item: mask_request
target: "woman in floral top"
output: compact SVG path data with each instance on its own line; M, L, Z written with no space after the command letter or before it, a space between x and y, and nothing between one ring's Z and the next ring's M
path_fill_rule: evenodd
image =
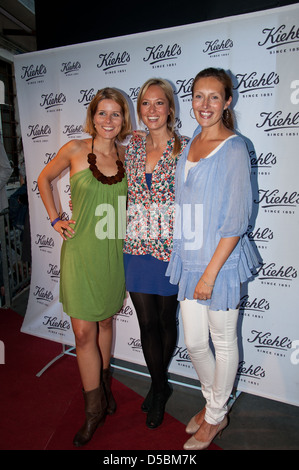
M139 119L145 124L149 131L146 137L142 138L136 135L131 141L126 150L125 164L128 182L128 216L127 231L124 247L124 259L126 279L126 287L129 292L136 311L140 327L143 352L152 382L149 392L142 405L142 410L148 412L146 424L149 428L155 428L161 424L163 420L165 405L171 393L167 378L167 370L176 345L177 335L176 315L177 307L177 287L170 284L165 274L172 249L175 169L178 159L188 142L187 138L177 136L174 131L175 115L175 107L172 87L167 81L160 79L150 79L141 87L137 102L137 111Z

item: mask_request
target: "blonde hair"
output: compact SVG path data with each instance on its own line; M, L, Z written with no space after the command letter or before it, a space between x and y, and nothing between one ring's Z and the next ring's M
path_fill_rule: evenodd
M160 86L164 93L168 101L169 107L169 114L167 122L167 127L170 132L174 135L175 139L173 151L172 156L175 157L180 153L181 149L181 142L178 136L174 130L175 122L175 105L173 89L169 82L163 79L159 78L151 78L144 83L141 87L138 94L137 103L137 113L139 121L142 121L141 116L141 104L144 96L146 92L150 86L155 85Z
M124 141L128 135L132 134L132 127L131 120L128 103L124 97L121 92L116 89L107 87L97 91L97 93L90 103L87 110L87 114L84 128L84 132L90 134L93 138L96 137L96 131L94 125L93 119L98 107L99 102L105 99L110 99L116 102L121 108L123 116L123 123L122 128L120 132L117 137L120 142Z

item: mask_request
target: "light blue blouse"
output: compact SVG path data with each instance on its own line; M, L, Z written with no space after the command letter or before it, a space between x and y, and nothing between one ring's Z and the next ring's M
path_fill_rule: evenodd
M213 289L212 298L206 301L198 300L201 304L207 305L213 310L237 309L240 299L240 284L246 281L252 277L252 271L259 266L259 260L246 234L252 207L252 195L250 177L250 164L249 155L245 143L241 137L235 135L227 139L221 144L207 157L201 160L189 170L187 177L185 182L185 167L191 143L202 128L198 127L178 162L176 173L176 211L173 249L166 275L170 277L170 283L179 284L178 300L193 299L195 287L209 262L221 238L239 236L240 239L235 248L219 272Z

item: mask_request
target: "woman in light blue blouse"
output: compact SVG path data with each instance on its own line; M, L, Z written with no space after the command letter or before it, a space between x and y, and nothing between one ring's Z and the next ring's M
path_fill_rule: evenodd
M179 161L176 174L176 217L173 250L167 272L171 283L179 285L178 298L180 302L186 345L194 367L198 375L206 404L205 408L193 417L187 426L186 432L194 435L184 444L184 449L203 449L208 447L217 434L227 426L227 403L234 384L238 365L237 325L240 296L240 285L252 276L252 271L259 263L245 234L251 213L252 200L249 155L243 139L234 133L232 114L229 109L232 99L232 86L230 78L222 69L209 68L202 71L195 77L192 89L192 105L195 117L199 125ZM209 332L215 349L215 357L209 346Z

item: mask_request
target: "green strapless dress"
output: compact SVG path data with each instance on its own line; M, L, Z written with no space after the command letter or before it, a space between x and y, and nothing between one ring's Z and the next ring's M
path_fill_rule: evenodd
M88 168L73 175L70 179L73 210L72 219L76 221L74 225L75 235L62 243L60 266L60 299L65 313L74 318L90 321L99 321L110 317L121 309L126 294L123 261L123 243L125 234L127 182L126 176L118 183L109 185L100 183Z

